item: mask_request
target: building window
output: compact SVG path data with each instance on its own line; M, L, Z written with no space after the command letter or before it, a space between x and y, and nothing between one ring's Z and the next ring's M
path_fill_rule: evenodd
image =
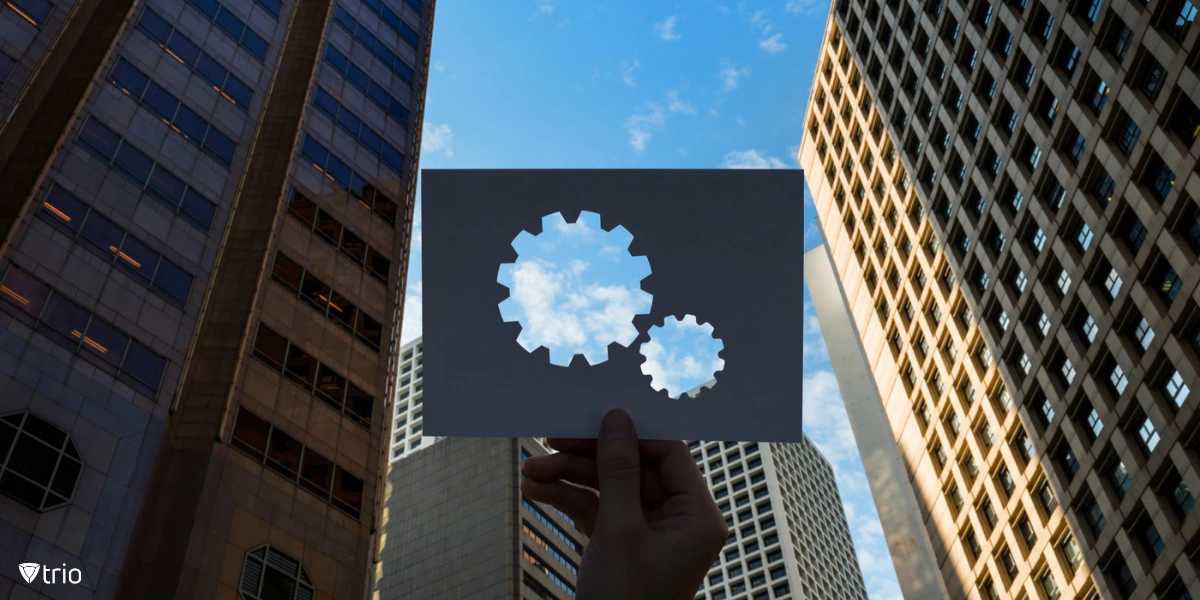
M522 549L523 558L534 568L542 573L572 598L575 596L575 588L560 575L548 564L535 554L530 548L523 546Z
M1059 548L1064 558L1070 574L1074 574L1083 563L1083 556L1074 537L1069 532L1059 544Z
M298 485L334 507L345 512L356 520L360 518L364 491L364 481L248 410L243 406L239 406L236 413L230 445L268 467L284 478Z
M1107 522L1100 507L1094 498L1089 497L1081 506L1080 512L1089 526L1094 535L1098 535L1103 531L1107 524Z
M1006 545L1001 551L999 555L1001 565L1010 581L1014 581L1019 571L1018 567L1009 548Z
M178 308L184 307L190 294L194 277L111 221L59 186L55 184L46 195L39 216L97 255L116 265L124 272Z
M1150 162L1143 176L1144 183L1149 187L1153 197L1161 202L1166 200L1174 186L1176 178L1175 174L1157 154L1153 154Z
M1187 399L1190 389L1184 382L1183 377L1177 369L1172 369L1170 376L1165 379L1164 386L1164 390L1166 394L1174 403L1177 407L1181 407Z
M1132 484L1132 478L1123 462L1118 460L1109 469L1107 475L1109 483L1111 484L1116 494L1119 498L1123 498L1131 488Z
M1133 576L1124 558L1118 553L1110 562L1109 566L1106 570L1113 581L1117 590L1124 598L1128 598L1137 588L1138 582Z
M1051 514L1057 508L1058 504L1053 491L1050 486L1048 479L1043 478L1037 486L1036 491L1037 496L1047 514Z
M1133 336L1141 352L1147 351L1155 336L1155 332L1150 326L1148 320L1142 317L1133 330Z
M1151 520L1147 517L1138 525L1136 533L1148 555L1153 559L1157 559L1162 553L1165 547L1165 543L1156 527Z
M263 545L249 551L245 557L242 570L239 589L242 598L246 600L305 600L315 597L315 590L304 568L300 562L269 545Z
M203 231L208 233L216 212L216 205L201 195L193 188L125 140L111 129L99 123L94 116L90 115L80 130L77 141L105 165L110 166L169 208Z
M110 374L140 393L152 399L156 398L168 361L136 340L67 298L52 288L16 266L11 266L0 280L0 298L6 302L7 311L56 343L70 350L105 372Z
M1027 549L1032 549L1037 540L1037 535L1027 515L1021 515L1017 522L1017 529Z
M383 137L354 114L345 106L338 102L334 96L318 85L314 91L313 102L315 107L327 116L375 157L399 176L403 175L403 155L396 147L385 141Z
M1148 453L1152 453L1161 439L1149 417L1144 417L1143 421L1138 431L1138 434L1144 449Z
M1021 429L1015 437L1013 444L1016 449L1017 453L1021 456L1023 461L1027 463L1033 458L1033 447L1032 442L1027 435L1023 428Z
M375 400L372 396L326 365L321 363L312 355L260 322L254 341L253 355L276 371L281 373L306 391L358 425L366 428L370 427Z
M1110 300L1114 300L1118 294L1121 288L1123 282L1115 267L1110 269L1110 271L1105 280L1105 288L1108 294Z
M2 88L5 82L14 70L17 63L15 59L3 52L0 52L0 88Z
M1172 9L1169 9L1164 19L1164 25L1170 35L1179 43L1183 43L1189 31L1191 26L1197 17L1197 4L1191 0L1183 0L1171 4ZM1177 13L1173 8L1178 6Z
M305 135L301 147L301 154L312 167L360 201L359 204L369 210L391 226L395 227L399 210L397 204L377 189L365 178L351 169L349 165L329 150L310 135Z
M1002 465L998 471L996 477L1001 489L1006 496L1011 496L1015 489L1015 484L1007 467Z
M8 458L0 462L0 491L40 512L64 506L72 501L83 465L75 445L68 433L29 412L17 412L0 417L0 454Z
M1068 294L1071 283L1071 278L1066 269L1063 268L1057 278L1056 283L1059 290L1062 295Z
M364 47L368 54L372 54L382 64L390 69L411 87L414 82L414 70L401 58L392 51L364 26L360 25L342 6L336 5L334 11L334 21L340 26L346 29L356 42Z
M1057 600L1061 597L1061 593L1055 580L1052 572L1048 567L1044 567L1038 579L1040 586L1048 600Z
M1079 470L1080 466L1068 443L1064 442L1060 449L1058 454L1059 462L1066 476L1065 479L1069 482Z
M252 30L242 21L222 5L214 0L190 0L191 5L204 15L207 19L216 24L219 30L248 52L260 62L264 62L269 46L265 39Z
M1103 430L1103 422L1098 412L1095 408L1092 408L1087 416L1087 422L1091 439L1094 440L1098 437Z
M271 277L327 319L340 326L362 343L375 352L379 352L383 333L383 325L315 276L312 272L305 269L298 263L277 250L273 264Z
M48 0L9 0L6 4L9 8L13 10L21 17L36 27L40 27L48 18L53 10L54 4Z
M1183 286L1183 281L1176 271L1167 264L1165 271L1161 272L1155 283L1155 287L1158 291L1161 298L1168 304L1172 304L1177 297Z
M1169 493L1169 499L1171 504L1176 510L1181 517L1186 517L1193 508L1195 504L1195 500L1188 487L1177 471L1172 470L1171 475L1165 488Z
M331 45L327 43L325 53L325 62L330 65L349 82L360 90L369 99L402 127L407 128L410 114L408 109L398 100L390 95L388 86L383 85L368 76L366 71L351 61L346 56Z

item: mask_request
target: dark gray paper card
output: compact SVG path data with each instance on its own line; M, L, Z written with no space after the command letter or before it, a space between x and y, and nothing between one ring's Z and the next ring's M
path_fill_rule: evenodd
M641 438L797 442L801 441L803 318L803 176L800 170L424 170L423 179L424 433L437 436L522 437L595 437L603 414L620 407L631 414ZM671 333L699 332L713 349L712 360L698 361L663 347ZM669 386L699 374L712 386L682 395ZM590 260L571 257L581 240L601 240ZM589 349L577 355L563 351L563 344L577 343ZM631 285L621 285L618 278L632 275Z

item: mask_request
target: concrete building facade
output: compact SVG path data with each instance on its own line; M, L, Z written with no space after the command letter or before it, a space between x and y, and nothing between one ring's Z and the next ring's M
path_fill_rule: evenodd
M1196 139L1200 132L1200 46L1192 1L1074 0L1068 2L844 0L832 5L807 112L799 160L806 170L828 250L917 505L945 593L951 598L1190 598L1200 590L1200 519L1193 510L1200 420L1194 395L1200 364L1197 255L1200 250L1200 177Z
M396 387L389 454L389 462L396 462L416 451L427 447L437 441L436 437L423 435L423 337L418 337L401 347Z
M373 598L465 599L470 598L518 598L524 600L561 600L574 597L578 570L587 539L570 518L553 507L525 499L520 491L521 463L526 458L548 452L533 439L478 438L447 438L428 448L392 463L388 477L387 500L381 527L381 560L375 575Z
M0 563L30 562L81 569L83 581L70 587L17 578L15 570L0 570L0 597L266 597L362 597L369 588L395 372L434 7L434 0L13 0L0 6L0 316L0 449Z
M689 441L692 455L711 488L730 532L725 546L709 572L695 600L766 600L785 597L806 600L867 600L866 591L831 465L806 436L801 444Z

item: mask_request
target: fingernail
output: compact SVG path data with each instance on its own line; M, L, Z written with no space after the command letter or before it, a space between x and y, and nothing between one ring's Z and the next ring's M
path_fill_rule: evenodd
M603 439L627 439L635 437L634 426L631 417L623 410L619 409L615 409L606 413L601 425L599 437Z

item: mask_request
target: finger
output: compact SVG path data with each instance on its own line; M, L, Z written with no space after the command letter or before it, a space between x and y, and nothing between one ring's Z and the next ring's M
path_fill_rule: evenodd
M599 490L598 471L595 459L561 452L555 454L529 457L524 463L523 472L527 477L544 482L565 481L595 490ZM656 474L651 469L643 468L641 472L641 496L643 503L655 506L666 500L667 496L664 492Z
M569 516L580 528L586 536L591 537L595 522L599 501L596 493L560 482L547 482L524 478L521 482L521 491L528 499L553 506Z
M598 476L595 460L572 454L561 453L530 457L524 461L523 473L529 478L542 482L553 482L562 480L594 489L598 489Z
M564 452L586 456L595 457L597 441L596 439L568 438L551 438L546 441L550 447L559 452Z
M597 447L597 464L600 493L598 514L597 518L603 526L625 531L645 526L641 497L641 467L636 433L632 419L624 410L616 409L607 413L602 420Z
M711 494L709 488L684 442L676 441L655 440L641 442L641 457L644 465L655 474L664 494L671 496L681 494Z

